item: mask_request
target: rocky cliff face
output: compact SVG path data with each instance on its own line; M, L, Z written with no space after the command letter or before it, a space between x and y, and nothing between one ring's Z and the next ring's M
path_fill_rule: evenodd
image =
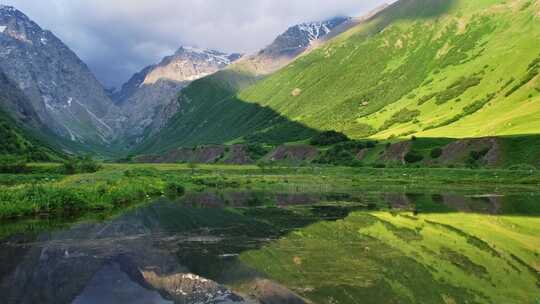
M212 50L205 50L188 47L181 47L176 53L163 59L159 64L148 66L135 75L123 86L121 90L113 95L115 102L121 109L122 115L126 115L122 125L127 146L139 143L146 131L151 133L162 127L177 110L176 95L181 89L191 82L198 79L214 73L240 58L240 54L227 54Z
M337 17L329 20L317 22L309 22L296 25L289 28L275 39L272 43L258 53L245 58L242 63L247 69L260 75L265 75L276 71L288 64L312 46L313 43L322 39L331 33L335 29L351 21L350 17Z
M0 6L0 67L11 80L21 89L31 102L31 106L41 121L55 133L71 140L86 143L108 143L115 135L116 122L105 118L117 116L107 114L116 110L100 83L96 79L85 64L59 39L51 32L43 29L21 12L10 6Z
M230 65L257 75L266 75L283 67L305 51L315 42L326 36L335 28L347 22L351 18L339 17L321 22L312 22L295 25L276 38L274 42L256 54L240 59L240 55L236 54L229 55L213 51L181 47L175 55L166 58L158 65L148 67L137 74L127 83L123 87L121 91L115 95L116 102L122 107L129 117L124 128L127 132L128 145L133 146L139 144L142 140L158 133L177 112L182 110L176 99L177 93L191 82L214 73Z
M3 71L0 71L0 110L5 112L16 121L30 128L37 129L43 126L37 114L31 104L23 93L18 89L16 84L8 78Z

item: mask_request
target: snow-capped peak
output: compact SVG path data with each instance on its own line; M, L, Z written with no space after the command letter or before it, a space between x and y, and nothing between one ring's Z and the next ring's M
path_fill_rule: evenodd
M293 27L307 34L308 39L311 41L317 40L321 38L331 32L333 28L351 18L345 17L337 17L332 19L324 21L310 22L306 22Z
M298 28L302 31L303 31L307 33L310 40L316 40L329 33L330 31L329 27L326 24L322 22L308 22L310 23L305 23L298 25Z
M224 65L228 65L239 58L240 58L241 54L228 54L220 51L209 49L205 49L189 46L182 46L176 51L175 56L189 56L187 57L195 56L200 60L204 60L210 62L215 62Z

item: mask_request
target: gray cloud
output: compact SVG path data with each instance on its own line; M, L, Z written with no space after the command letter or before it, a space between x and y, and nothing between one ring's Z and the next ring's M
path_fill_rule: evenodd
M188 45L221 50L231 52L251 52L259 49L270 43L275 37L291 25L307 21L321 20L340 15L361 15L376 6L389 0L213 0L26 0L2 0L2 3L13 5L21 10L43 27L52 31L77 53L90 67L102 82L110 86L118 86L142 67L159 61L163 56L171 54L181 45Z

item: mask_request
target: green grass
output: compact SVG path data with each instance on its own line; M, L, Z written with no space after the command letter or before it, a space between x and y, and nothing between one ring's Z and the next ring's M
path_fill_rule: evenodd
M0 139L0 156L5 155L14 155L35 161L45 161L58 160L62 158L62 154L55 151L50 147L34 137L30 131L24 129L0 108Z
M540 21L538 5L519 0L513 1L491 0L470 2L465 0L443 1L414 0L397 2L374 18L336 37L321 47L300 58L276 73L258 81L250 76L243 86L228 86L243 73L233 70L196 82L185 90L186 99L182 103L184 109L160 135L144 144L137 152L158 152L184 145L253 141L278 143L307 139L319 131L335 130L355 139L370 137L381 139L411 136L426 138L456 138L538 134L540 130L540 101L538 69L539 50L534 46L540 44Z
M370 189L399 189L407 185L428 191L433 187L463 191L470 189L494 191L505 189L511 192L535 189L540 185L540 174L526 170L489 170L396 168L390 169L333 167L310 166L306 167L287 167L277 166L261 169L256 166L202 165L192 168L188 165L149 165L105 164L103 169L95 173L64 175L58 174L60 165L32 164L33 173L16 175L10 174L0 174L0 218L6 218L44 214L75 213L87 210L107 210L125 207L157 196L174 194L173 196L181 195L185 190L190 191L237 189L265 191L298 191L321 192L336 191L355 188ZM536 211L527 201L517 213L529 207Z

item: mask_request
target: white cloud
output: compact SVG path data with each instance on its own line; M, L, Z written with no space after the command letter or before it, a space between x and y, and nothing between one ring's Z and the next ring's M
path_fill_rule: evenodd
M301 22L327 19L339 15L361 15L387 0L199 0L39 0L2 0L3 3L13 5L21 10L43 27L51 30L75 51L94 71L100 80L110 85L118 85L144 66L159 61L163 56L171 53L181 45L191 45L206 48L212 48L232 52L250 52L260 49L269 43L289 26Z

